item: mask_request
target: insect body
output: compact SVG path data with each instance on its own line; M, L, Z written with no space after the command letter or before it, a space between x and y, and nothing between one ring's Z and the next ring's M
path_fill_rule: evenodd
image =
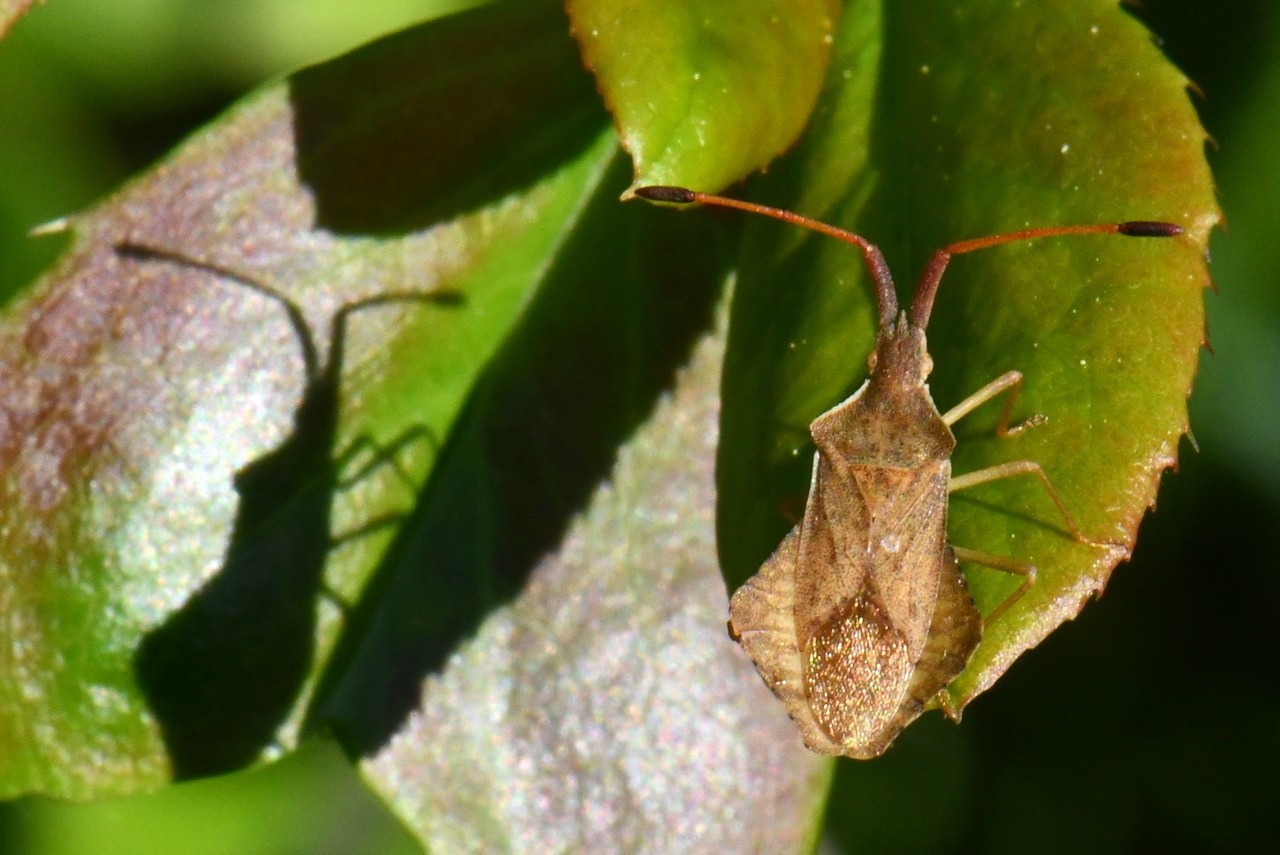
M951 244L934 254L917 287L910 314L899 312L891 275L880 250L859 235L785 211L677 188L648 186L636 194L657 201L712 204L764 214L830 235L860 248L876 289L880 327L866 382L852 397L818 417L809 427L817 449L805 515L756 574L731 597L729 629L798 726L806 746L817 753L874 758L962 671L981 638L984 621L967 591L956 557L1023 575L1023 585L985 618L990 622L1023 594L1034 581L1035 568L1026 562L950 546L946 534L948 493L1014 475L1034 475L1041 481L1075 539L1089 544L1040 467L1032 461L1017 461L952 478L950 458L956 443L950 426L977 407L1007 390L1010 394L997 431L1002 436L1018 431L1007 424L1022 375L1006 372L943 415L932 402L926 382L932 366L924 334L937 288L951 256L1008 242L1069 234L1106 233L1143 237L1172 237L1182 230L1168 223L1138 222L1032 229Z

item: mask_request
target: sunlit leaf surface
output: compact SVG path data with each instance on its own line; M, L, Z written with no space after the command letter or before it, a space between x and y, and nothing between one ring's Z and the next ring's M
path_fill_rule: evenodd
M840 5L832 0L754 0L729 4L711 0L660 0L570 0L567 5L577 41L617 124L621 140L635 163L635 184L681 184L709 190L722 187L768 165L796 139L808 119L826 69Z

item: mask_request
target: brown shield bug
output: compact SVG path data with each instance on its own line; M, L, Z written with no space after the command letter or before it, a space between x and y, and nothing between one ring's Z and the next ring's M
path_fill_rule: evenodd
M952 256L1006 243L1041 238L1095 233L1143 237L1174 237L1183 229L1170 223L1141 221L1028 229L953 243L934 252L918 284L909 314L899 310L890 271L879 249L860 235L787 211L675 187L653 186L636 189L636 195L655 201L734 208L786 221L836 238L860 248L875 289L880 324L866 382L851 397L819 416L809 427L817 449L805 514L754 576L733 593L728 628L798 726L806 746L817 753L874 758L936 697L946 710L944 689L964 668L982 636L984 621L968 592L957 558L1023 576L1023 585L984 618L990 624L1034 583L1035 567L1027 562L950 545L946 530L949 493L1012 476L1031 475L1039 479L1075 540L1089 544L1038 462L1016 461L952 477L950 459L956 443L950 427L971 411L1004 392L1010 393L996 433L1004 437L1038 421L1039 416L1011 428L1008 423L1023 375L1013 370L995 379L943 414L936 407L925 382L932 368L925 333L938 285Z

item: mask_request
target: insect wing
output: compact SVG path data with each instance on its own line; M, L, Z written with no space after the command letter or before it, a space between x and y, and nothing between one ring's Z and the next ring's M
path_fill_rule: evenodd
M909 468L870 459L842 459L851 448L826 446L820 440L805 517L755 575L735 593L730 605L730 628L771 690L782 700L811 751L863 758L878 756L965 665L981 634L981 623L945 537L948 461L942 460ZM855 405L856 396L831 413Z
M913 676L907 698L899 712L898 731L917 717L927 703L939 695L952 680L964 669L982 637L983 621L968 591L952 550L947 547L936 602L925 648ZM952 718L959 718L944 702L943 707Z

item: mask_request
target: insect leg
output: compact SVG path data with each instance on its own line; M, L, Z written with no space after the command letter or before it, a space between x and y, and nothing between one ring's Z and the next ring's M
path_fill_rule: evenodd
M994 621L1027 592L1036 581L1036 566L1028 562L1008 557L996 556L965 548L952 545L952 549L958 560L979 564L1023 577L1023 583L994 609L983 618L983 622L988 625Z
M1079 542L1091 545L1101 545L1085 536L1073 519L1061 498L1038 463L1028 460L1021 460L993 466L952 478L949 484L949 493L989 482L1019 475L1031 474L1037 477L1056 506L1073 537ZM1032 563L1009 557L993 555L953 545L957 559L982 565L1024 577L1022 584L991 612L984 617L984 623L990 624L1025 594L1036 581L1036 567ZM1020 377L1010 381L1015 384Z
M1086 536L1077 525L1057 491L1052 485L1040 464L1029 460L1020 460L997 465L961 475L952 477L949 484L949 492L954 492L989 482L1022 475L1033 475L1037 477L1058 509L1063 520L1074 539L1082 543L1092 545L1105 545Z
M949 427L978 407L1007 390L1009 394L1006 404L996 430L996 435L1002 438L1018 434L1025 428L1043 423L1047 418L1040 413L1010 428L1009 423L1023 377L1020 371L1013 370L1005 373L985 385L943 414L942 418Z

